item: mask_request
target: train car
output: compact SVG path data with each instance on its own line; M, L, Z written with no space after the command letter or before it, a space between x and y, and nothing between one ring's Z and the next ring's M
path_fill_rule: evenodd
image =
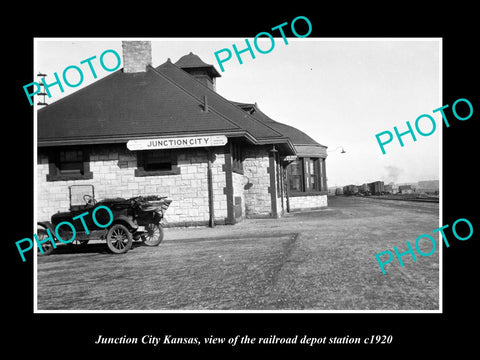
M382 181L376 181L374 182L368 184L368 185L370 189L370 193L373 195L380 195L385 193L385 189L384 182Z
M365 183L356 187L358 187L358 192L359 194L368 195L370 194L370 189L368 185L368 184Z
M358 194L358 187L355 185L348 185L343 187L343 191L344 195L354 195Z

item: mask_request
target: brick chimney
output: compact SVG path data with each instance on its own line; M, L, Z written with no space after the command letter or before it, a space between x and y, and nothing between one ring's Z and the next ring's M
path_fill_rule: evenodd
M123 65L124 63L123 72L126 73L130 73L147 72L147 65L151 65L152 61L151 52L151 41L122 41L123 59Z

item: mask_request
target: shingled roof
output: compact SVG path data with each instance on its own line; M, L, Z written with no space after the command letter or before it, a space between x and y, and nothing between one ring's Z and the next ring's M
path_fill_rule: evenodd
M215 77L219 77L221 76L218 72L213 65L208 64L202 61L199 56L190 52L189 54L185 55L178 60L175 64L178 67L184 69L200 68L207 69L210 73L211 75Z
M326 146L320 144L299 129L276 121L272 119L260 110L257 104L245 103L230 101L235 105L247 112L252 116L272 128L286 136L291 140L295 148L296 154L298 156L326 156Z
M163 74L180 86L186 91L200 100L207 96L208 105L234 122L240 127L253 135L258 143L273 143L282 139L289 139L285 135L252 116L233 104L233 103L198 81L192 81L192 76L180 69L169 61L155 68L159 73Z
M196 131L200 132L231 131L240 130L240 127L215 112L202 112L202 103L165 78L161 76L153 69L148 69L148 72L128 74L118 71L38 111L38 146L60 144L76 144L88 142L100 142L119 141L144 136L177 134Z
M246 104L231 102L200 82L181 68L190 67L209 67L217 72L213 66L205 63L196 55L190 53L173 64L170 60L155 68L148 66L146 72L134 73L124 73L121 69L94 83L43 108L38 111L38 146L70 145L100 143L126 142L131 139L202 134L222 134L228 137L242 137L253 144L278 144L287 153L298 154L300 142L314 147L321 146L305 134L290 126L276 122L265 115L258 108L253 112L245 111Z

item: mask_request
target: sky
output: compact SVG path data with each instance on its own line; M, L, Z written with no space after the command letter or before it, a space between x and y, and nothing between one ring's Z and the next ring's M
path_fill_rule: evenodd
M287 38L288 44L279 36L269 54L260 54L253 46L253 39L249 39L255 55L254 60L247 51L241 55L244 64L239 63L234 54L230 60L223 63L225 71L221 72L214 53L225 48L232 50L232 43L240 50L245 48L245 38L211 38L201 39L157 38L139 39L127 38L123 40L152 40L152 66L158 66L170 58L172 62L191 52L199 56L204 62L214 65L221 75L216 81L217 93L230 100L257 104L261 110L274 120L293 126L306 133L319 143L328 147L326 165L328 187L377 181L401 183L440 179L442 119L440 114L432 111L442 106L441 89L441 38L377 38L346 39L338 38ZM73 64L83 69L84 79L80 86L73 88L64 85L64 94L56 87L51 87L52 97L45 100L49 104L111 73L101 68L98 59L105 50L112 49L122 56L121 38L105 39L59 39L37 38L35 42L35 64L32 81L39 81L35 75L39 72L47 74L46 83L53 82L55 71L61 77L64 69ZM405 144L402 148L397 139L384 146L387 154L383 155L374 135L384 131L392 132L395 125L401 133L407 130L407 120L415 129L415 121L421 114L428 114L436 120L436 130L430 137L417 134L415 143L409 134L401 137ZM92 62L98 77L94 79L87 65L80 62L93 56L98 57ZM425 119L418 123L422 131L427 134L433 126ZM104 57L107 67L114 67L117 62L111 53ZM261 49L268 49L271 45L269 38L260 38L258 44ZM79 82L74 71L69 71L70 83Z

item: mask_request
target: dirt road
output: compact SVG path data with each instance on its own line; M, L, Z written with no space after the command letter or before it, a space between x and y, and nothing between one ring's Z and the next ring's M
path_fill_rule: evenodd
M405 241L413 242L419 235L429 233L439 226L438 203L411 203L400 201L386 201L364 198L333 197L329 199L329 208L317 211L289 214L280 219L250 219L233 226L218 226L214 228L166 228L164 242L157 247L138 246L123 255L108 254L104 243L92 243L82 250L70 246L61 248L51 256L38 258L38 310L278 310L438 310L439 266L438 250L429 257L418 257L415 263L409 255L403 257L405 267L400 267L396 261L386 265L386 275L382 274L374 255L397 246L400 252L407 250Z

